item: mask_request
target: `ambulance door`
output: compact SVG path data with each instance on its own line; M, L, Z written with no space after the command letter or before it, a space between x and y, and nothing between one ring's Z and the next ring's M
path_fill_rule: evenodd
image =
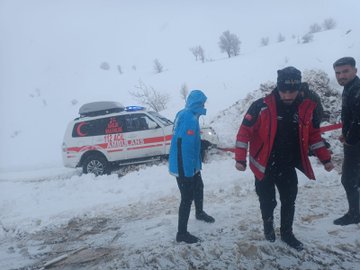
M104 151L108 161L115 161L127 159L126 143L123 134L123 128L124 116L110 116L105 118L99 119L99 125L98 130L100 131L99 135L94 138L95 144L96 146L101 147Z
M163 149L164 145L164 136L163 129L151 118L147 114L143 113L135 113L126 115L125 125L126 129L125 135L127 142L127 155L129 159L144 158L154 156L162 155L164 151Z

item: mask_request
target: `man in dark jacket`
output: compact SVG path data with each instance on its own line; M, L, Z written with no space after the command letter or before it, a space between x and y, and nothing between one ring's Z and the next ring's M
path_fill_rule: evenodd
M341 117L343 126L342 129L342 134L339 139L343 143L344 149L344 156L341 181L345 189L349 207L348 212L343 216L333 221L335 225L347 225L360 223L359 200L360 176L360 80L357 75L356 63L354 58L350 57L344 57L337 60L333 65L336 78L339 84L344 87L342 95L342 106Z
M206 213L203 209L203 190L204 186L200 171L202 167L201 160L201 142L199 122L199 117L206 114L205 103L207 98L203 92L199 90L192 90L187 98L185 108L178 112L175 118L174 125L174 129L169 156L169 172L176 177L178 186L181 194L181 200L179 209L178 230L176 237L176 242L196 243L200 239L186 231L193 199L195 203L195 215L196 219L211 223L215 222L215 219Z
M256 192L259 198L260 206L264 227L265 238L272 243L276 240L273 224L273 213L276 206L275 185L279 192L281 204L281 240L293 248L303 250L303 244L294 236L292 228L295 210L295 204L298 188L298 180L295 168L301 170L309 179L315 179L308 156L309 147L313 150L324 166L327 171L331 171L333 167L330 154L321 138L319 126L320 121L314 111L317 103L307 98L303 99L299 93L301 82L301 72L293 67L288 67L278 71L277 87L271 94L252 103L244 118L237 135L235 152L236 168L241 171L245 171L247 151L249 145L249 159L250 167L255 175L255 184Z

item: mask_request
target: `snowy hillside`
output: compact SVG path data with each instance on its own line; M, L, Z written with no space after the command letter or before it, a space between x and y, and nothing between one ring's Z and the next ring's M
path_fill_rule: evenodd
M208 115L201 120L208 123L221 111L229 107L265 82L276 80L276 70L290 64L300 69L322 69L333 80L332 62L343 55L351 55L359 59L359 39L360 25L356 20L359 1L345 1L351 9L340 13L337 1L294 1L278 0L274 3L258 0L244 5L241 1L229 0L226 5L217 1L182 1L181 5L171 4L163 0L156 0L153 5L144 0L128 1L109 0L104 4L97 0L83 1L1 0L0 9L1 58L0 65L0 112L2 123L0 138L0 171L6 171L37 167L52 167L61 165L60 150L64 131L68 122L77 116L79 107L86 102L105 100L118 101L127 106L138 103L129 93L141 82L159 91L170 95L168 110L161 112L171 119L184 104L180 94L181 86L185 84L189 89L203 89L208 97ZM218 47L219 36L227 29L238 36L241 42L240 55L229 59ZM313 23L321 24L326 18L333 18L337 24L335 29L315 33L312 42L302 44L302 37ZM204 48L207 61L203 63L195 60L189 48L199 45ZM164 67L164 73L154 74L153 60L158 58ZM268 36L270 40L268 46L260 46L260 39ZM286 39L282 42L276 42L280 32ZM120 64L122 73L117 70ZM255 11L257 24L254 21Z
M315 158L311 158L317 181L309 181L299 172L299 190L293 232L305 244L305 251L299 252L290 249L278 239L273 244L264 240L258 200L255 193L253 175L250 170L241 173L234 169L233 154L216 150L210 151L203 169L205 188L205 210L216 218L216 222L210 225L197 221L191 212L189 231L200 237L202 242L195 245L177 244L175 240L180 195L174 178L168 174L167 164L133 166L127 171L99 177L81 174L81 170L64 168L61 159L61 144L67 123L78 115L79 107L88 101L111 100L128 105L139 104L130 93L141 82L171 96L167 108L161 113L171 119L185 105L179 90L184 84L189 89L202 89L208 97L206 105L209 114L201 119L201 124L210 124L218 133L221 146L232 146L243 115L252 101L264 95L270 89L263 86L275 83L278 69L292 65L303 71L303 80L310 81L315 69L326 73L333 93L320 93L326 110L331 114L331 123L338 120L341 90L334 78L332 63L341 56L352 56L360 63L360 23L358 17L360 2L356 0L289 1L285 0L225 1L107 0L54 0L0 0L0 167L0 269L41 269L48 263L50 269L357 269L360 261L360 247L359 224L343 227L333 226L332 221L347 211L345 193L340 183L340 166L342 158L342 146L337 140L339 130L325 133L324 137L330 142L337 170L327 173ZM241 41L240 56L229 58L218 47L219 36L226 30L238 35ZM329 17L337 21L334 29L314 33L312 42L303 43L302 38L313 24L320 24ZM205 49L206 62L196 61L189 48L200 45ZM157 75L153 68L153 59L159 59L165 70ZM276 234L279 239L279 205L275 211ZM261 47L260 40L269 36L269 44ZM276 41L280 33L286 38L283 42Z

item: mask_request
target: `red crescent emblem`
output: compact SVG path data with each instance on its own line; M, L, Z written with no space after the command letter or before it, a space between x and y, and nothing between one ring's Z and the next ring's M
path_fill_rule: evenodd
M82 126L86 125L88 123L84 122L81 122L77 127L76 131L79 136L82 137L87 135L86 133L82 133L81 130Z

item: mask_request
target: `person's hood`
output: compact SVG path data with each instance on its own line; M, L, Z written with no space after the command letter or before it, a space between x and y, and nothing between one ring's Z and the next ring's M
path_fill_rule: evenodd
M190 110L195 113L199 115L206 115L206 110L204 107L205 101L206 103L207 98L204 93L200 90L192 90L187 98L185 108Z

